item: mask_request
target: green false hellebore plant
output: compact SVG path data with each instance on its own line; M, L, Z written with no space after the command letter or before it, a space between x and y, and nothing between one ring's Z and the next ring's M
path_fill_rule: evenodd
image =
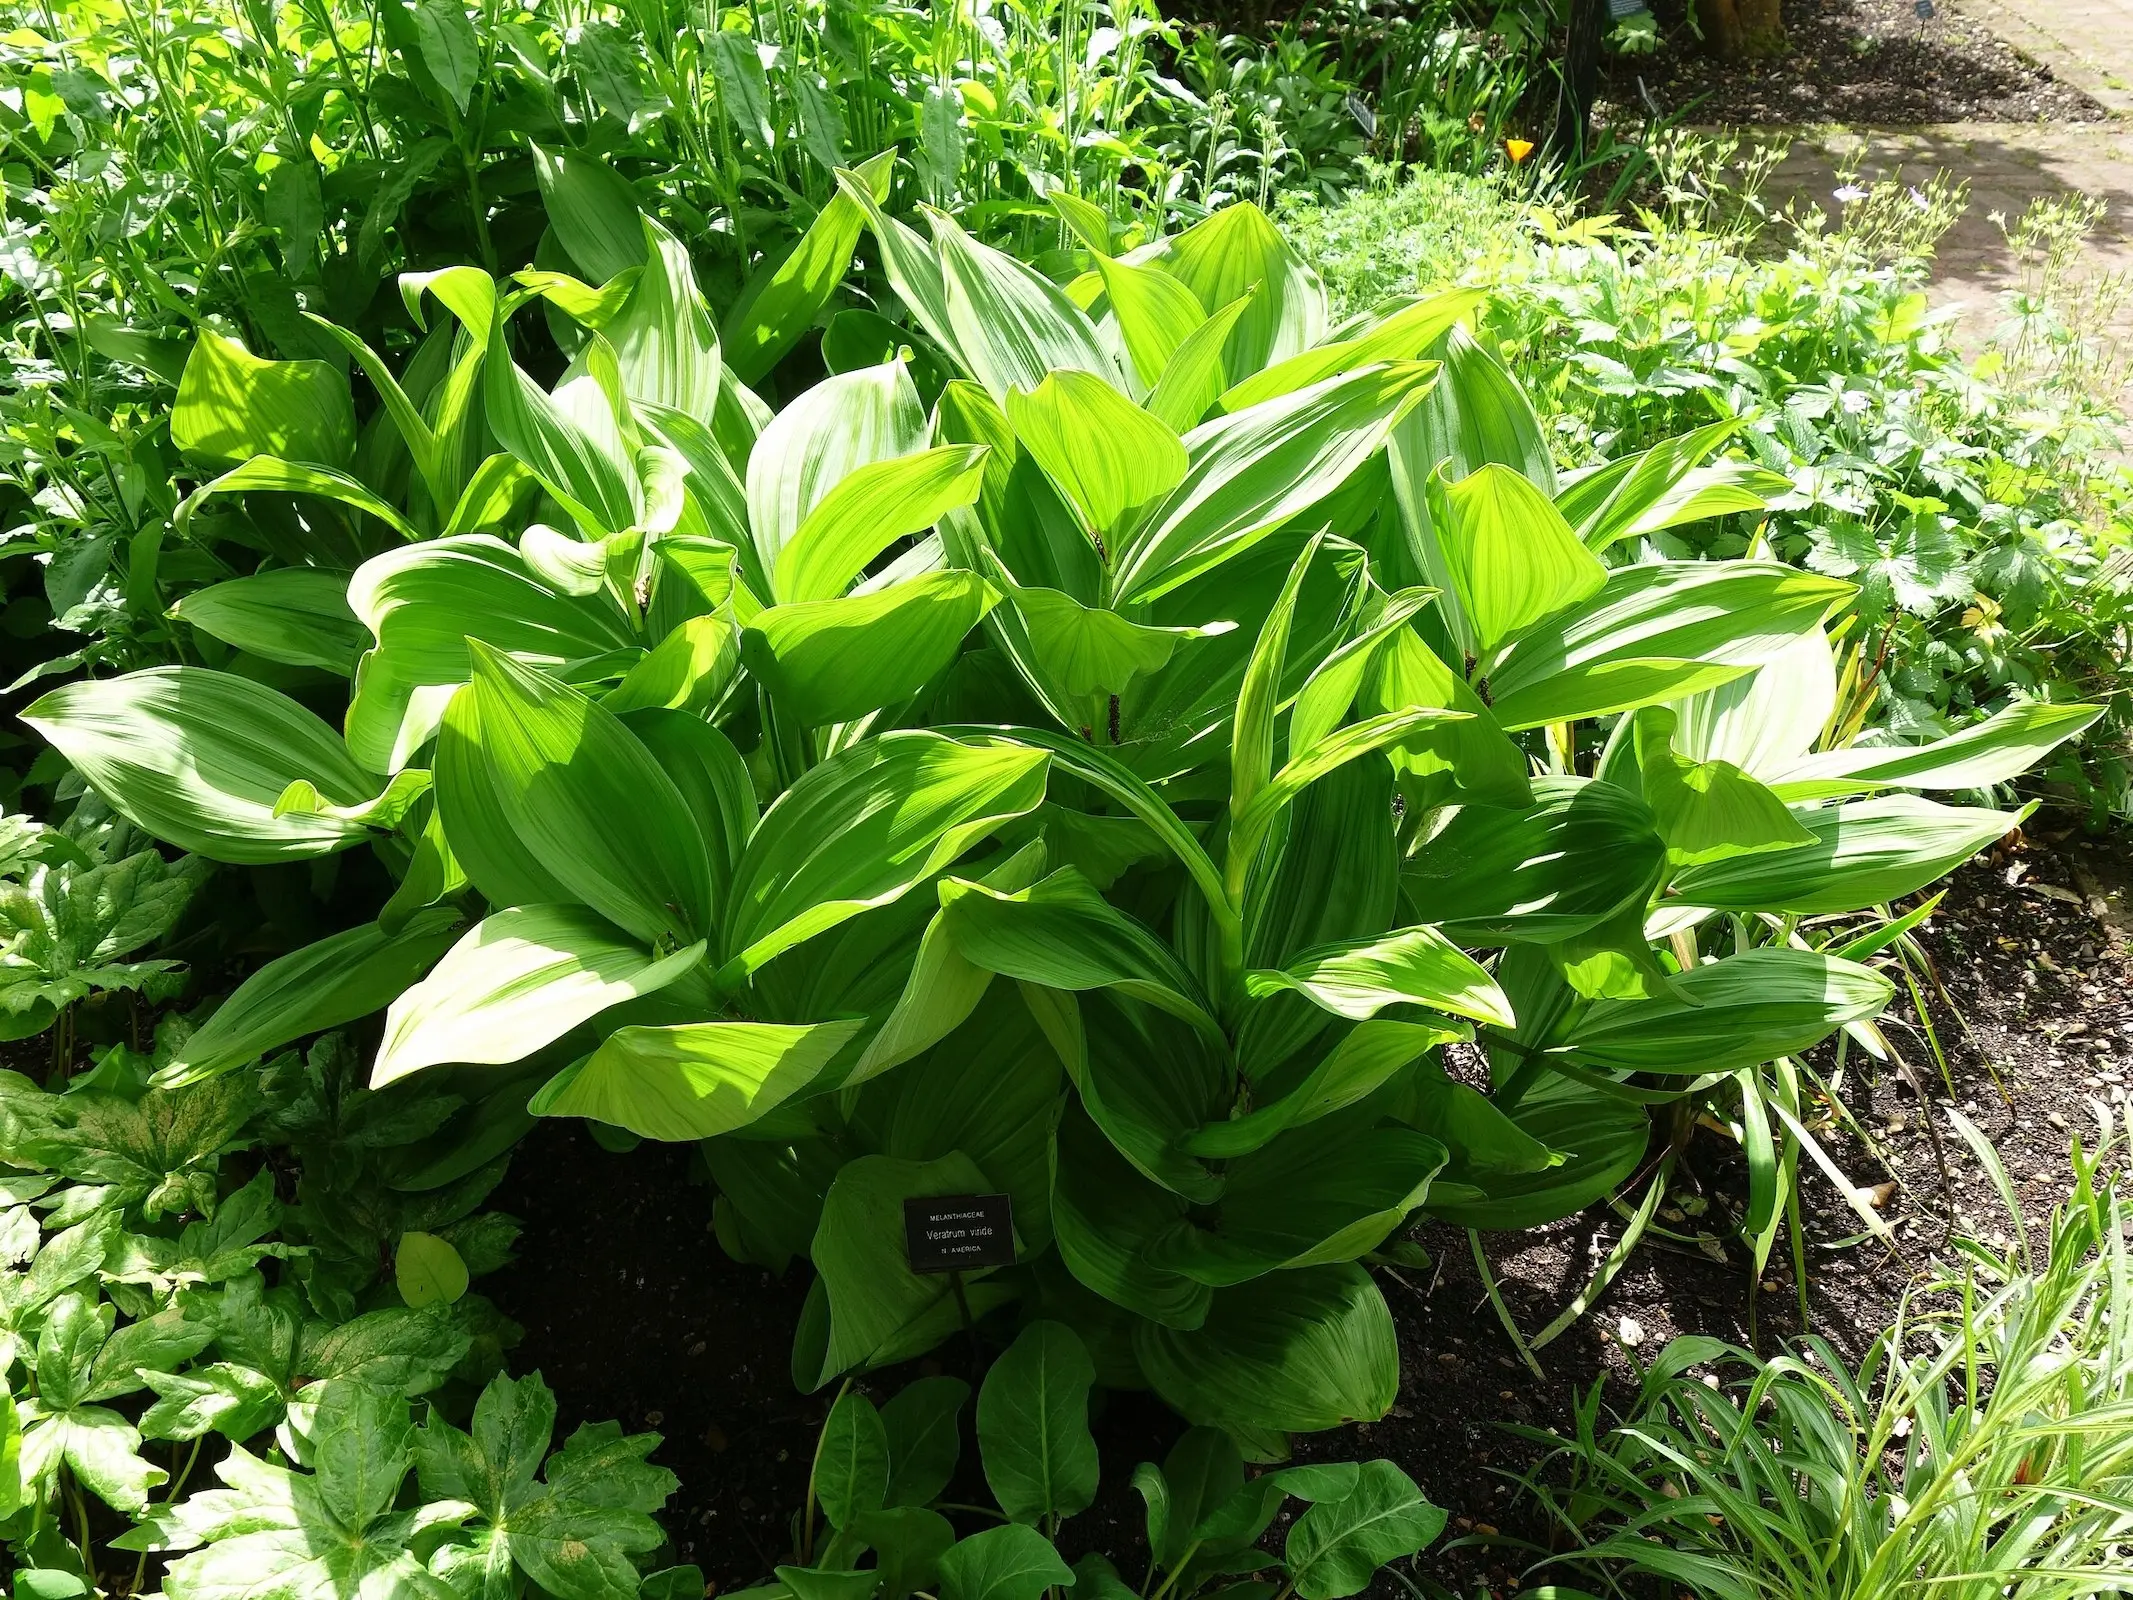
M636 272L597 288L552 276L510 295L466 268L408 281L456 317L448 374L419 403L365 359L414 468L403 513L374 489L254 456L237 474L361 510L405 539L353 567L284 561L235 582L311 585L351 686L343 734L253 678L183 666L57 690L29 716L110 803L154 835L213 860L270 863L371 844L400 877L378 919L272 962L228 999L165 1071L176 1081L237 1069L293 1038L388 1008L372 1081L489 1066L467 1138L507 1142L531 1114L585 1116L648 1138L704 1140L725 1248L777 1267L806 1254L818 1273L793 1354L802 1387L910 1357L1008 1303L1076 1326L1109 1384L1138 1384L1270 1457L1288 1434L1384 1414L1398 1384L1391 1315L1361 1262L1420 1206L1475 1227L1520 1227L1569 1213L1619 1186L1645 1155L1649 1100L1787 1058L1880 1012L1891 986L1866 965L1791 938L1792 914L1883 903L1941 874L2008 818L1856 794L1995 784L2089 720L2088 707L2020 706L1942 745L1818 754L1817 701L1790 679L1850 587L1768 562L1625 563L1652 530L1760 504L1756 469L1711 459L1727 430L1705 430L1559 487L1517 384L1459 325L1472 293L1395 303L1329 331L1322 288L1251 206L1117 259L1102 220L1062 198L1093 267L1065 290L932 215L930 241L885 216L856 174L845 189L947 384L929 414L902 359L835 373L772 415L726 369L681 248L648 222ZM899 1201L982 1191L1011 1196L1019 1263L952 1283L905 1265ZM511 361L507 322L536 292L584 325L563 379L545 391ZM1710 960L1695 931L1717 913L1774 919L1786 937ZM1485 1045L1496 1075L1488 1091L1446 1072L1450 1042ZM1611 730L1599 775L1576 775L1581 728Z

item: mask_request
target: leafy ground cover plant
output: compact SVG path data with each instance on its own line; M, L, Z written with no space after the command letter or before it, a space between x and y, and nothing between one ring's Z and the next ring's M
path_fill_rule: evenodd
M1857 584L1842 643L1875 737L1913 738L1951 730L2018 697L2089 700L2109 708L2102 728L2049 772L2098 816L2123 808L2125 529L2109 417L2080 386L2026 367L2020 382L2008 382L1996 353L1966 364L1926 305L1922 267L1955 211L1945 188L1850 187L1834 228L1765 219L1751 177L1729 186L1722 147L1689 168L1667 158L1677 204L1645 213L1641 230L1607 217L1575 219L1498 202L1493 187L1439 176L1302 216L1298 238L1352 308L1419 286L1459 280L1505 286L1486 322L1547 419L1557 465L1575 471L1720 418L1741 418L1737 448L1793 485L1769 496L1769 518L1729 517L1654 535L1650 553L1669 559L1762 552ZM1440 247L1441 220L1468 250L1464 257Z
M1950 1116L2009 1202L2016 1246L2006 1254L1964 1237L1933 1279L1918 1286L1856 1367L1820 1337L1771 1359L1703 1337L1674 1340L1651 1366L1624 1421L1602 1434L1598 1388L1581 1408L1574 1441L1532 1435L1554 1449L1527 1484L1579 1549L1540 1566L1572 1565L1621 1595L1639 1574L1728 1600L1786 1596L1855 1600L1930 1592L1960 1596L2075 1597L2119 1593L2133 1574L2124 1557L2133 1473L2133 1353L2127 1344L2128 1217L2109 1124L2094 1156L2075 1146L2073 1191L2044 1226L2041 1259L2032 1259L2025 1220L1987 1140L1952 1111Z
M1056 1547L1063 1523L1092 1505L1099 1485L1099 1458L1088 1420L1096 1366L1074 1330L1056 1321L1030 1322L987 1369L975 1405L975 1432L992 1507L943 1502L956 1481L970 1384L949 1375L919 1379L878 1406L847 1383L828 1414L814 1451L807 1503L794 1523L799 1562L777 1567L775 1582L742 1592L763 1597L823 1595L898 1600L915 1592L938 1593L942 1600L1031 1600L1056 1586L1071 1586L1077 1596L1116 1600L1132 1595L1262 1594L1332 1600L1364 1591L1380 1569L1417 1553L1439 1537L1447 1519L1391 1461L1313 1463L1250 1475L1233 1439L1217 1428L1188 1428L1161 1463L1142 1462L1131 1479L1145 1506L1145 1567L1137 1586L1100 1550L1069 1566ZM1278 1554L1260 1543L1292 1497L1308 1507L1287 1529ZM960 1538L949 1515L995 1518L994 1525Z
M457 1103L422 1086L375 1094L350 1077L355 1058L338 1035L249 1075L165 1090L145 1081L183 1043L184 1019L170 1016L151 1056L119 1046L58 1093L0 1073L0 1257L0 1536L18 1593L57 1596L140 1586L151 1559L160 1559L168 1595L476 1594L515 1590L514 1567L550 1593L593 1600L637 1593L638 1564L664 1540L649 1518L673 1488L670 1476L642 1461L657 1437L588 1425L548 1457L555 1404L537 1375L515 1382L498 1371L514 1330L467 1284L507 1260L516 1224L477 1208L501 1168L424 1190L422 1139ZM292 1202L259 1152L269 1140L296 1175ZM445 1419L473 1404L472 1438ZM186 1493L210 1467L225 1487Z
M257 486L300 498L306 539L190 609L200 632L346 678L342 731L252 675L185 665L61 688L29 715L88 784L139 827L205 858L258 866L372 848L399 882L377 919L280 958L251 978L160 1067L169 1085L218 1078L299 1037L387 1009L371 1083L491 1065L454 1128L470 1172L537 1115L582 1115L643 1138L705 1140L727 1249L777 1268L804 1254L817 1274L793 1359L803 1389L914 1356L996 1310L1070 1320L1109 1383L1146 1383L1189 1418L1276 1458L1291 1434L1385 1413L1399 1380L1389 1311L1359 1262L1421 1206L1475 1228L1529 1226L1610 1193L1646 1161L1652 1105L1736 1095L1759 1190L1750 1232L1767 1252L1787 1175L1786 1064L1843 1029L1866 1043L1892 988L1861 945L1803 936L1801 918L1876 908L1933 880L2015 819L1913 797L1998 784L2086 725L2094 708L2029 703L1927 746L1845 748L1826 622L1851 586L1769 561L1622 562L1637 540L1762 503L1770 474L1717 456L1732 429L1707 427L1561 484L1519 385L1460 325L1481 299L1462 290L1330 326L1323 286L1250 205L1125 255L1100 211L1057 197L1091 265L1064 290L936 214L921 237L851 171L844 180L941 386L922 397L916 355L842 370L771 413L731 371L681 251L634 217L639 275L597 290L551 274L508 288L469 268L411 279L459 328L428 402L361 354L411 466L404 498L299 452L255 453L193 498L185 538L237 544L249 511L203 512ZM989 1191L1013 1199L1018 1263L953 1284L909 1271L895 1228L903 1199ZM283 380L342 399L324 377L282 372L270 383L196 383L198 436L270 441L304 413L263 401ZM505 326L537 296L581 327L572 364L545 388L512 361ZM1443 1048L1473 1044L1488 1078L1453 1077ZM190 359L208 375L237 356L205 340Z

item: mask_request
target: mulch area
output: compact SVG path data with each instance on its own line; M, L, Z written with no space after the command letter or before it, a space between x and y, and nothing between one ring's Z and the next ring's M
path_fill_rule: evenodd
M1754 125L1838 122L1861 127L1891 127L1960 122L2076 122L2102 120L2108 113L2046 66L2030 61L1983 24L1962 14L1950 0L1932 0L1930 17L1918 16L1918 0L1784 0L1787 50L1766 60L1724 63L1705 52L1683 0L1653 0L1662 47L1650 56L1611 56L1605 69L1606 95L1615 114L1632 117L1653 112L1702 125Z
M526 1331L511 1366L544 1371L571 1422L610 1416L666 1436L657 1456L682 1478L667 1518L678 1560L698 1562L721 1591L749 1585L787 1557L826 1395L800 1396L786 1373L790 1337L805 1288L804 1265L779 1278L724 1258L710 1232L710 1196L689 1151L648 1145L623 1157L600 1150L575 1124L549 1124L522 1147L495 1202L527 1222L520 1260L482 1285ZM1680 1240L1649 1238L1597 1306L1540 1356L1547 1380L1535 1380L1518 1361L1485 1297L1463 1233L1429 1224L1416 1235L1433 1264L1379 1272L1400 1328L1404 1386L1385 1421L1300 1441L1309 1459L1392 1457L1453 1515L1454 1544L1418 1558L1411 1578L1467 1596L1509 1596L1547 1533L1522 1510L1510 1480L1534 1455L1500 1423L1569 1430L1576 1400L1599 1379L1622 1402L1633 1393L1634 1362L1683 1332L1751 1342L1766 1348L1798 1329L1793 1288L1781 1265L1756 1284L1738 1245L1696 1245L1699 1229L1737 1205L1744 1187L1738 1160L1722 1140L1694 1138L1660 1220ZM2120 836L2014 840L1959 871L1924 937L1959 1014L1935 1007L1958 1104L1994 1141L2036 1225L2067 1182L2066 1143L2077 1131L2093 1142L2094 1109L2124 1100L2133 1042L2133 992L2125 934L2133 924L2133 856ZM1804 1187L1813 1328L1854 1356L1886 1325L1905 1280L1941 1245L1948 1225L2005 1237L2010 1227L1985 1176L1943 1120L1937 1160L1919 1094L1905 1074L1853 1058L1843 1085L1845 1103L1888 1158L1833 1132L1830 1147L1859 1187L1896 1182L1881 1198L1901 1247L1852 1242L1860 1223L1818 1172ZM1484 1238L1507 1303L1529 1337L1574 1295L1622 1229L1604 1207L1542 1231ZM1105 1475L1099 1503L1067 1527L1073 1546L1104 1548L1136 1575L1141 1511L1126 1481L1136 1461L1160 1455L1178 1424L1146 1395L1110 1395L1096 1421ZM1889 1030L1938 1110L1947 1094L1914 1019L1902 1016ZM965 1352L946 1347L924 1368L963 1371ZM914 1370L868 1380L877 1396L892 1393Z

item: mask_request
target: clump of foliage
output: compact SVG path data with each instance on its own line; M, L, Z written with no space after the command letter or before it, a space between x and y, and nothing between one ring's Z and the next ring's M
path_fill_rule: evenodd
M520 1571L556 1595L615 1600L637 1593L637 1559L664 1543L650 1516L673 1490L671 1476L642 1462L657 1436L624 1436L611 1424L583 1427L543 1466L555 1405L537 1376L515 1382L498 1371L515 1331L467 1283L506 1261L516 1223L476 1207L502 1165L472 1182L422 1189L421 1142L459 1103L422 1086L375 1093L350 1080L354 1057L337 1034L252 1076L161 1089L145 1080L182 1048L189 1029L175 1014L164 1021L152 1056L117 1046L59 1093L0 1073L0 1472L0 1528L19 1593L64 1595L140 1582L152 1556L165 1559L164 1592L176 1597L232 1593L474 1595ZM473 1402L472 1439L446 1420ZM209 1466L225 1487L185 1493ZM287 1146L279 1168L260 1159L268 1143ZM294 1201L276 1177L295 1168Z
M1718 420L1735 420L1737 449L1791 484L1768 495L1768 515L1722 518L1652 536L1648 553L1666 560L1768 554L1858 585L1843 624L1844 676L1870 737L1904 739L1947 733L2018 698L2088 700L2109 708L2100 730L2048 773L2099 816L2130 805L2121 743L2133 711L2122 681L2133 580L2112 419L2085 393L2030 374L2004 383L1997 354L1966 363L1927 304L1923 266L1956 210L1945 188L1884 184L1848 190L1834 226L1762 222L1752 192L1729 189L1713 168L1702 168L1694 194L1676 172L1682 203L1633 229L1615 220L1501 206L1490 228L1491 188L1427 178L1306 217L1300 235L1353 305L1453 280L1501 286L1484 326L1533 391L1558 465L1574 472ZM1439 248L1438 219L1449 214L1475 248L1461 260Z
M1546 1512L1580 1547L1541 1566L1572 1564L1624 1595L1639 1575L1714 1596L1876 1600L1926 1592L2039 1600L2120 1592L2133 1575L2125 1556L2133 1478L2133 1348L2125 1327L2133 1286L2123 1174L2109 1175L2110 1127L2093 1157L2075 1147L2072 1192L2045 1224L2042 1260L2032 1260L2026 1222L1987 1140L1955 1112L1949 1114L2010 1205L2015 1246L2005 1254L1969 1237L1955 1240L1955 1260L1912 1290L1856 1368L1821 1337L1770 1359L1708 1338L1677 1338L1655 1360L1623 1422L1602 1434L1598 1386L1581 1408L1573 1441L1517 1430L1553 1448L1528 1481Z
M1644 1165L1653 1105L1687 1101L1735 1117L1756 1183L1742 1235L1767 1257L1805 1135L1796 1059L1839 1031L1879 1049L1880 943L1799 919L1871 911L1936 879L2019 818L1916 797L2001 783L2094 719L2094 707L2029 702L1926 746L1849 747L1826 625L1853 587L1765 560L1625 560L1672 530L1758 508L1783 479L1720 453L1733 429L1707 426L1561 483L1518 383L1462 326L1484 297L1458 290L1330 327L1323 285L1251 205L1127 255L1096 208L1055 196L1090 265L1065 291L936 214L927 239L886 213L867 174L844 187L911 316L905 356L840 370L773 413L733 372L678 243L633 217L634 256L601 286L541 272L504 285L469 267L407 280L409 302L444 306L427 385L412 387L349 334L406 467L349 455L351 397L329 370L266 362L208 336L189 358L173 431L232 462L178 517L190 545L238 557L264 514L281 549L176 608L196 640L337 675L341 731L250 674L181 665L58 688L28 718L110 805L179 849L253 866L372 849L398 884L375 918L269 963L168 1060L161 1082L212 1080L312 1032L387 1010L373 1087L467 1063L496 1066L465 1135L485 1161L533 1115L586 1117L645 1138L704 1141L730 1253L817 1272L793 1355L803 1389L923 1353L960 1326L965 1301L902 1262L895 1221L910 1196L1005 1191L1017 1215L1019 1268L969 1275L969 1312L1070 1319L1111 1383L1139 1383L1268 1459L1295 1433L1386 1413L1399 1377L1389 1310L1360 1262L1420 1208L1474 1227L1520 1227L1578 1210ZM511 320L536 302L576 324L569 367L543 386L512 359ZM1447 1074L1441 1049L1473 1043L1492 1063L1486 1090Z
M1091 1552L1070 1567L1055 1547L1062 1524L1094 1503L1100 1466L1088 1419L1096 1366L1071 1327L1042 1319L1027 1325L986 1371L974 1411L984 1481L997 1505L998 1524L960 1538L948 1515L974 1508L941 1504L957 1474L970 1384L949 1375L920 1379L879 1405L847 1383L830 1409L813 1454L807 1503L796 1521L797 1562L776 1568L776 1582L742 1592L769 1600L834 1593L850 1600L901 1600L915 1592L937 1593L944 1600L1032 1600L1059 1585L1096 1600L1124 1600L1129 1595L1229 1593L1262 1572L1280 1574L1266 1593L1330 1600L1363 1592L1381 1568L1414 1555L1439 1537L1447 1518L1395 1464L1382 1460L1293 1466L1249 1476L1235 1442L1220 1429L1196 1427L1182 1433L1162 1464L1139 1464L1131 1482L1145 1503L1145 1566L1137 1589L1105 1552ZM1308 1507L1286 1530L1280 1553L1259 1547L1285 1503L1293 1497Z

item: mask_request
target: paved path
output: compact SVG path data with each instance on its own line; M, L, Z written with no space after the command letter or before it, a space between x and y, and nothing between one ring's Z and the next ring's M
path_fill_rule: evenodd
M2095 280L2133 272L2133 0L1952 0L1956 4L2113 113L2112 120L2082 124L1963 123L1898 130L1803 129L1791 134L1786 158L1773 177L1772 196L1802 195L1831 206L1838 171L1855 164L1863 177L1903 176L1915 180L1942 170L1968 185L1969 207L1939 248L1934 267L1934 298L1957 309L1957 338L1967 347L1981 351L2004 324L2003 295L2021 284L2019 265L1994 216L2013 224L2037 199L2085 194L2105 203L2107 217L2087 248L2081 270ZM2095 330L2102 338L2133 344L2133 295L2119 294L2111 318Z

